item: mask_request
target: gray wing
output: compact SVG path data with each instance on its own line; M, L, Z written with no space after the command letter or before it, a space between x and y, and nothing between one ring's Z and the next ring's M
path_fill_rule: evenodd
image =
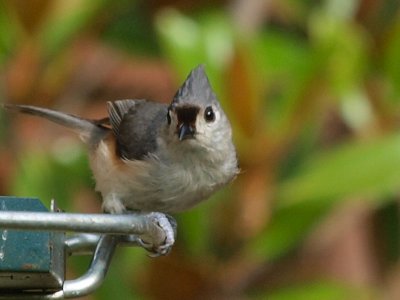
M157 146L156 139L162 126L166 123L166 118L168 105L149 101L143 99L139 100L121 100L113 102L108 102L108 110L111 126L116 138L118 155L124 159L135 160L143 159L147 155L155 151Z

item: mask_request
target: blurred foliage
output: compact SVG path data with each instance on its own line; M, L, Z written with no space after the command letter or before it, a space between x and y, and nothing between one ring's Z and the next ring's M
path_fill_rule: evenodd
M54 198L60 208L66 209L71 208L70 200L74 195L76 189L83 185L94 186L89 171L86 157L80 149L64 149L63 153L58 154L69 158L65 162L62 157L41 152L25 153L19 160L20 167L14 180L11 189L12 193L18 196L26 196L28 195L43 199L49 200ZM68 184L65 184L65 178L68 178Z
M354 296L354 299L365 299L366 296L361 293L355 289L351 289L347 287L337 284L326 282L317 282L306 285L286 288L280 291L273 295L268 297L268 299L275 300L316 300L320 299L331 300L339 300L352 299ZM261 296L262 300L265 296Z
M125 56L118 68L127 67L132 72L139 68L138 61L150 61L161 69L167 64L172 74L170 84L173 91L192 68L200 63L204 63L211 82L231 121L242 172L232 184L195 209L178 215L179 233L177 244L170 256L149 261L141 249L125 249L118 251L105 284L91 299L128 298L171 299L203 298L218 299L381 299L398 299L395 286L398 278L399 224L398 195L400 179L400 142L398 132L400 81L400 5L397 1L337 0L311 1L219 1L211 5L209 1L118 1L31 1L29 14L19 1L0 2L0 102L26 102L63 107L93 108L107 88L128 79L125 71L111 73L109 65L116 57ZM0 177L9 178L6 193L37 196L45 200L55 197L63 208L70 210L79 209L83 190L94 188L82 147L40 148L16 143L18 126L1 114L1 157ZM341 245L340 236L350 236L350 240L361 243L348 256L325 244ZM91 60L79 53L92 53L105 48L114 50L102 61ZM326 263L333 257L338 261L335 267L317 264L323 251ZM75 272L84 272L86 265L79 259L71 265ZM156 82L155 72L141 73L146 82ZM360 226L346 227L347 214ZM352 264L354 257L363 258L363 268ZM4 154L9 146L18 159ZM101 70L112 75L100 77Z

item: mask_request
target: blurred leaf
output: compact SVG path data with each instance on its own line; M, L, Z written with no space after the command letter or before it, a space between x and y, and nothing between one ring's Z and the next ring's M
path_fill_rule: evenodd
M199 256L209 251L211 237L212 233L211 228L211 222L210 218L211 212L217 201L218 195L216 195L209 199L190 211L180 213L177 217L178 223L178 238L185 246L185 250L188 255Z
M231 61L232 57L234 54L234 33L231 22L229 20L227 15L219 12L209 12L209 13L202 15L199 21L201 26L204 51L207 59L207 63L212 67L218 70L223 70Z
M21 30L20 25L15 17L8 8L4 2L0 2L0 66L4 64L8 57L13 53L14 47L16 47L17 42L21 35Z
M158 55L160 51L154 26L151 13L147 10L145 8L146 3L142 1L137 3L139 1L121 1L126 4L121 6L116 9L116 13L112 15L108 25L103 34L104 39L116 46L133 53L139 53L146 56L151 55Z
M285 130L290 129L294 118L301 109L303 115L308 115L312 106L306 103L309 99L304 95L309 87L310 82L316 74L317 68L320 64L321 60L314 56L310 48L305 41L293 35L275 31L268 31L253 40L252 46L254 53L252 56L257 69L256 74L261 74L263 79L263 83L266 88L266 105L263 111L267 117L267 128L272 129L280 135L285 135Z
M400 55L399 57L400 49L400 20L397 20L391 28L389 37L387 41L386 52L384 56L384 64L383 66L386 73L390 80L390 86L394 92L389 99L390 100L398 102L400 98L399 99L400 93L400 68L398 67L400 64Z
M379 246L381 253L381 261L383 266L389 266L396 263L400 257L400 218L397 199L395 196L393 199L389 199L387 204L382 206L376 211L375 216L374 224L376 227L375 231L377 238L377 243L381 246Z
M223 97L221 85L222 81L222 72L231 58L233 53L233 32L229 22L224 14L208 14L204 16L198 21L184 15L175 10L170 9L166 9L158 15L156 22L156 27L160 37L161 45L165 54L177 71L181 78L185 78L190 70L199 64L204 63L209 77L213 87L221 101Z
M160 14L156 20L156 24L161 40L164 51L169 58L170 58L174 65L179 66L178 71L180 71L182 75L186 74L187 70L192 68L194 64L198 64L200 62L204 62L205 56L202 46L201 33L200 26L193 20L181 14L174 10L165 10Z
M0 109L0 148L7 147L9 146L7 142L10 140L10 134L8 128L9 130L9 123L8 116L3 109ZM0 84L0 103L3 103L3 93L1 83Z
M295 35L274 30L269 30L254 38L251 43L255 53L254 59L255 59L262 75L267 76L267 80L287 80L294 81L298 76L307 72L309 63L313 57L310 48L307 44L305 38L304 40Z
M37 197L45 203L49 204L51 199L55 199L60 208L67 210L71 207L71 197L76 189L83 185L89 186L93 186L86 156L82 152L73 160L66 164L56 160L48 153L41 152L25 153L20 154L20 164L15 173L15 177L11 191L12 194L18 196Z
M356 131L361 131L370 128L370 125L375 121L374 117L374 112L371 104L364 90L360 88L356 88L352 91L350 90L342 97L341 108L341 113L344 120L347 125L351 128Z
M286 287L280 290L270 294L267 297L268 300L334 300L363 299L363 300L370 299L374 299L371 291L356 289L343 283L343 284L324 281L301 285L293 286Z
M295 204L289 207L281 208L275 212L270 223L261 235L258 236L255 240L248 244L248 248L255 257L262 260L274 260L281 256L286 254L298 244L318 222L330 208L326 203L320 203L314 202L307 205L301 204Z
M111 2L108 0L99 0L95 1L87 0L74 1L64 0L53 1L53 8L41 28L38 39L43 50L44 57L52 56L64 48L84 27L88 25L99 12L102 9Z
M147 255L144 249L140 248L126 247L117 247L114 258L110 266L109 271L104 282L100 288L94 293L95 299L102 299L106 300L111 299L143 299L142 295L137 292L141 289L134 286L135 278L140 278L146 264L150 259Z
M325 11L316 10L310 19L309 25L310 34L315 51L314 56L324 62L324 69L326 78L335 93L340 96L349 90L353 90L354 86L358 86L363 78L366 65L367 65L366 56L368 43L365 35L363 31L345 18L335 15L338 10L336 5L332 4L334 12L329 13Z
M365 142L360 142L346 145L328 153L314 155L311 160L302 167L297 173L278 186L278 205L271 222L259 238L249 244L249 248L253 254L260 258L267 259L273 259L285 254L296 246L332 207L336 203L352 197L364 197L378 203L387 202L386 195L394 193L398 188L400 180L400 174L397 167L400 163L400 136L396 135Z
M359 196L363 196L376 201L382 201L382 196L393 193L398 189L400 178L400 173L397 166L400 165L400 135L393 135L385 137L379 138L366 142L357 142L351 143L324 154L315 155L291 178L280 185L278 195L279 201L279 205L283 206L292 205L296 203L318 201L328 201L328 203L336 202L342 200L347 197Z
M318 151L318 141L319 135L321 130L319 126L315 126L315 124L309 124L308 126L304 126L297 136L295 141L293 141L286 151L285 154L285 159L280 162L279 169L276 171L278 180L281 182L285 180L294 174L295 174L299 167L303 165L305 160L311 155Z
M321 13L321 15L325 15L325 14L334 19L340 21L345 21L353 18L357 11L358 6L359 2L358 0L325 0L324 2L323 0L324 13Z

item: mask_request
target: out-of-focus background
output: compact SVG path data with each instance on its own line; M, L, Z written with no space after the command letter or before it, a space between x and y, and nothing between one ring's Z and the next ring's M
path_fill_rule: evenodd
M130 98L144 98L168 102L191 69L200 63L204 63L211 82L232 123L242 172L231 185L191 211L177 215L179 230L177 242L170 256L153 259L147 257L144 249L118 248L104 285L88 299L268 299L276 300L308 299L400 299L400 222L399 207L400 175L400 2L396 0L296 0L177 1L41 0L19 1L0 1L0 102L41 105L92 118L105 117L105 101ZM46 203L55 197L60 207L70 212L100 212L99 197L94 191L84 147L76 136L48 121L0 112L0 195L38 196ZM85 271L89 262L87 258L70 258L68 262L68 278L77 277Z

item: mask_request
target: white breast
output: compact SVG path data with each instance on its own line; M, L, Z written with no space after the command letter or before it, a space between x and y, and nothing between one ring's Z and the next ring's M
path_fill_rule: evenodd
M232 179L237 174L236 157L219 157L203 151L196 151L182 148L165 150L160 148L160 153L148 156L145 160L125 161L120 160L118 164L111 159L113 150L108 147L106 143L101 142L91 162L91 166L96 180L96 188L103 195L103 205L105 210L118 213L123 211L125 206L131 210L169 212L181 211L191 207L200 201L207 198L217 189Z

